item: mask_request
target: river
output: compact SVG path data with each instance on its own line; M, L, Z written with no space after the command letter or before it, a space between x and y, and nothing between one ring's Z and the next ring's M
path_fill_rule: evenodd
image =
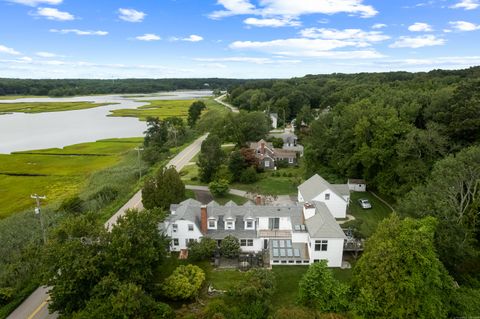
M113 138L135 137L142 136L146 128L146 123L140 121L136 118L124 117L107 117L111 110L120 109L132 109L148 104L147 100L168 100L191 99L206 97L211 95L211 91L177 91L154 94L142 95L114 95L82 96L63 98L25 98L13 100L0 100L0 103L31 102L73 102L84 101L98 103L115 103L110 105L88 109L69 111L38 113L15 113L0 115L0 153L7 154L13 152L49 148L59 148L69 145L85 142L92 142L100 139Z

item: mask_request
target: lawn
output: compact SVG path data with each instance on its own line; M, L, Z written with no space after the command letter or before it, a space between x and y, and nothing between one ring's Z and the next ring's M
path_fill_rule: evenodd
M27 103L22 102L18 103L0 103L0 114L10 113L12 112L31 113L54 112L86 109L98 107L107 105L111 105L115 103L102 103L80 102L43 102Z
M232 201L238 205L242 205L246 203L248 200L247 198L236 195L231 194L227 194L221 197L214 196L214 200L221 205L225 205L227 202Z
M348 208L348 213L354 216L357 220L343 224L342 227L348 227L350 226L356 228L362 237L367 238L373 234L377 227L378 223L388 216L392 212L391 209L379 200L369 192L351 192L350 199L350 204ZM365 198L369 200L372 206L371 209L362 209L358 203L359 198Z
M106 140L90 143L85 143L69 146L62 149L51 149L9 154L0 154L0 218L33 207L33 201L30 197L31 194L36 193L47 196L44 205L77 193L85 184L89 177L94 173L116 165L140 143L141 139L117 140Z

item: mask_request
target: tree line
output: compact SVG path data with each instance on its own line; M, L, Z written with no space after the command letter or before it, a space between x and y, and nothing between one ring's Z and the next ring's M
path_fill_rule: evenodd
M57 79L45 80L0 78L0 96L7 95L26 95L59 96L87 95L94 94L106 94L145 93L151 93L163 91L185 90L218 89L226 90L233 85L245 82L245 80L212 78L194 79L112 79L108 80L104 79Z

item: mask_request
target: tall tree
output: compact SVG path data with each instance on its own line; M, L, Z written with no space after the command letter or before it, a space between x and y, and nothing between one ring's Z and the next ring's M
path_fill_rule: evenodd
M149 209L158 208L165 210L169 209L171 204L181 202L185 197L185 186L175 168L172 166L168 168L159 169L156 175L145 182L142 191L142 202L145 208Z
M200 117L201 113L206 107L206 105L201 101L194 101L189 108L188 113L188 123L190 127L194 127L197 121Z
M144 160L152 164L156 162L160 159L162 154L168 151L168 149L165 144L167 143L168 139L168 128L167 124L163 121L157 118L147 117L147 130L143 133L145 133L144 144L144 149L143 156Z
M437 257L434 246L435 218L429 217L419 220L408 218L401 220L397 215L393 215L381 222L372 237L368 239L363 255L355 266L353 285L356 297L355 308L358 313L369 318L445 318L449 310L449 299L453 289L453 281L442 264Z
M210 134L205 141L202 142L201 149L197 163L199 167L200 173L199 173L201 181L208 183L212 181L219 168L223 161L224 153L221 147L221 141L219 137L213 134Z

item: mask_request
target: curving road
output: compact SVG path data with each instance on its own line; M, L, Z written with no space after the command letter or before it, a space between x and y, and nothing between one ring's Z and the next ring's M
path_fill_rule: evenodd
M58 314L55 313L51 314L48 310L48 287L39 287L13 312L6 319L49 319L58 318ZM200 152L201 145L208 135L208 133L197 139L169 161L166 167L175 166L176 170L179 171L188 163L192 160L195 155ZM120 216L123 216L128 209L142 209L143 207L141 200L141 191L139 191L123 206L105 223L105 228L110 229L114 225Z
M215 99L216 102L230 109L230 111L234 112L235 113L239 113L239 109L235 107L230 104L223 101L223 100L226 96L226 94L224 94L216 98Z

